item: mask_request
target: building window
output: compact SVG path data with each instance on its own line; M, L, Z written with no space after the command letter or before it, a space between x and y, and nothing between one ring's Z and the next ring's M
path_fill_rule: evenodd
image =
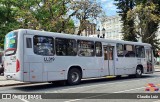
M34 53L38 55L49 56L53 56L54 54L54 39L52 37L44 36L34 36L33 41L34 39Z
M58 38L56 38L56 43L55 41L56 45L56 55L61 56L76 56L77 54L76 40L72 39Z
M94 56L94 42L92 41L90 41L78 40L78 55L80 56L84 56L89 57Z

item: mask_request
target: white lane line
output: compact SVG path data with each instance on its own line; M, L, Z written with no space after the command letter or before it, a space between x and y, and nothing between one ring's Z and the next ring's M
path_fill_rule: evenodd
M101 96L107 95L107 93L105 94L98 95L87 97L82 98L84 99L76 99L65 101L63 102L72 102L81 100L86 99L88 99ZM139 87L141 88L137 88L126 90L114 92L112 93L121 93L130 91L142 89L147 87ZM110 94L112 94L111 92Z
M160 102L160 100L155 100L157 101L152 101L155 102Z
M24 99L19 99L22 100L24 102L30 102Z
M83 99L73 99L75 100L64 101L65 102L72 102L81 100Z
M121 93L130 91L142 89L147 88L145 87L141 87L139 88L138 88L126 90L115 92L112 93Z
M147 79L133 80L127 81L115 82L102 84L99 84L87 86L83 86L71 88L63 89L59 89L52 92L51 91L47 91L44 93L57 93L65 91L67 91L71 92L71 90L73 90L77 89L75 90L85 88L97 87L109 85L116 84L120 84L126 82L132 82L133 84L133 81L143 81L141 80L145 81L143 80L153 79L157 79L155 78L147 78Z

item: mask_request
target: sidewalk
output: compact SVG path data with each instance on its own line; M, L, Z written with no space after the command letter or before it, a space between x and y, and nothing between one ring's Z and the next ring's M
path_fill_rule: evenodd
M30 84L34 84L32 83L23 82L11 80L6 80L4 76L0 76L0 87L9 86L21 85Z
M23 82L11 80L6 80L4 76L0 76L0 87L9 86L23 85L31 84L35 84L36 83ZM155 68L155 72L160 72L160 65L156 65ZM111 78L109 77L111 76L107 77L107 78Z
M155 65L154 68L155 68L155 72L160 72L160 65Z

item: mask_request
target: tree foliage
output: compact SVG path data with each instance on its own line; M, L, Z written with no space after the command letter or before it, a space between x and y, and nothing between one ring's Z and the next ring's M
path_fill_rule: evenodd
M79 20L80 24L79 31L78 35L79 34L85 29L86 22L90 20L95 19L102 10L99 4L97 4L96 0L0 0L0 47L3 47L4 38L5 34L6 34L10 31L21 28L31 29L40 30L44 30L54 32L60 32L69 33L73 34L75 31L74 21L70 18L74 16Z
M71 1L69 0L0 0L0 23L0 47L3 47L4 37L8 32L19 28L23 28L41 30L45 30L50 31L57 32L74 33L74 23L72 19L71 21L71 16L73 16L73 14L68 16L67 18L63 16L67 15L68 10L67 8L67 4Z
M124 40L133 41L137 41L137 37L136 32L134 28L135 25L134 20L135 19L127 19L127 13L128 11L133 9L135 6L135 0L115 0L116 2L115 4L119 10L118 12L121 17L122 25L123 25L122 29L123 37Z
M160 16L158 12L160 12L160 11L157 10L160 8L156 8L160 6L152 1L148 2L148 1L144 3L139 3L134 10L130 10L128 13L128 17L129 19L134 18L136 23L135 29L137 30L137 34L142 38L142 42L149 43L153 46L154 50L159 48L158 45L159 47L159 42L157 38L156 32L158 28L158 24L160 23Z
M114 0L118 3L115 4L119 7L117 8L121 11L118 12L119 14L122 18L123 26L122 31L124 40L135 41L136 41L137 37L140 37L142 40L142 42L149 43L153 46L154 50L157 49L159 49L159 39L157 39L156 31L157 31L159 23L160 23L160 0Z
M59 32L66 32L66 29L69 29L68 26L69 27L73 27L73 28L69 28L72 29L74 29L74 26L74 24L69 22L72 20L69 18L64 18L67 12L67 9L66 4L70 2L67 0L36 0L31 2L25 1L24 1L20 4L26 5L24 6L21 5L19 6L20 10L19 19L23 19L25 20L20 23L22 23L22 27L25 27L35 29L43 29L48 31ZM68 24L72 24L71 26ZM74 32L70 32L68 33L72 33ZM21 11L22 10L24 11Z
M79 20L80 24L78 34L79 36L84 29L85 29L88 22L89 21L97 18L102 11L102 7L95 1L97 0L73 0L72 3L71 9L73 10L77 19Z
M13 0L0 0L0 5L1 3L0 8L0 16L1 14L0 19L0 48L3 48L4 40L4 38L5 34L12 30L19 28L19 24L15 18L17 11L17 9L13 7L13 4L17 1Z

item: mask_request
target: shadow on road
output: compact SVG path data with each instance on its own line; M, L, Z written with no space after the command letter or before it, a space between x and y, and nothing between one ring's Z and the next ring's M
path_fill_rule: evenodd
M72 87L77 87L85 85L86 86L87 84L87 86L99 83L102 84L107 82L108 83L113 82L117 82L121 81L122 83L122 81L133 80L138 80L140 79L153 78L157 76L145 75L144 75L140 78L133 78L126 76L128 77L124 77L116 78L117 77L111 78L104 78L88 79L86 81L86 79L81 82L81 84L74 86L61 85L57 85L49 83L45 83L41 84L43 83L28 85L24 85L13 87L14 89L27 92L33 92L45 90L54 89L64 89Z

